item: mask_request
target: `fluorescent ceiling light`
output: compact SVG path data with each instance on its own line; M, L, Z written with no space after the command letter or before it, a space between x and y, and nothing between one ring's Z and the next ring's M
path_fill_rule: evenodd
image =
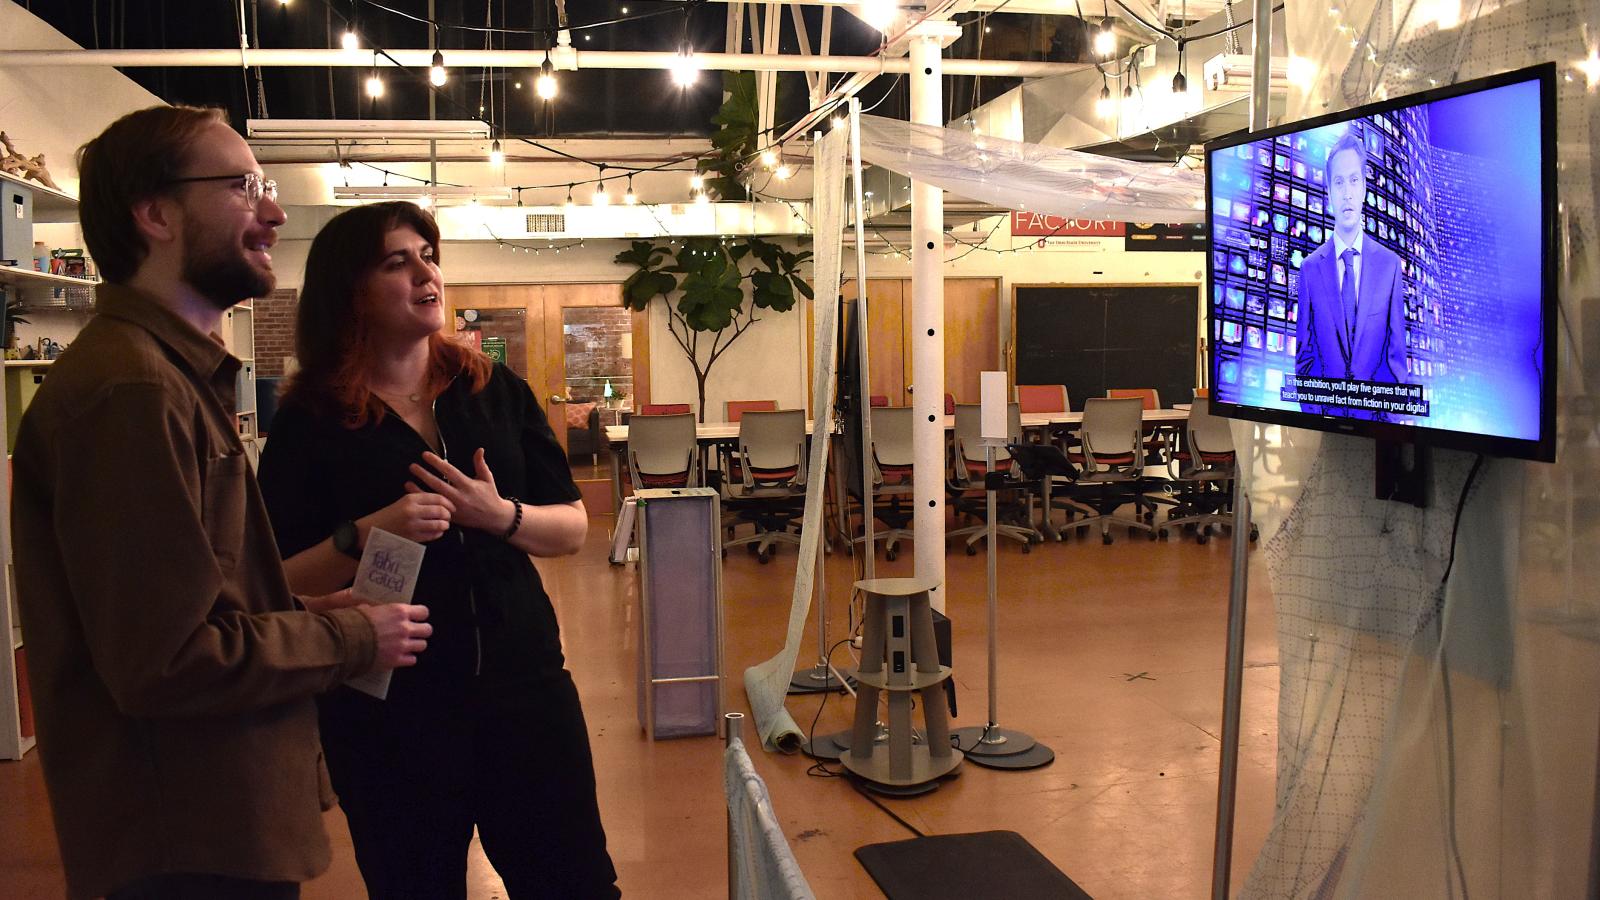
M458 139L489 140L491 126L480 120L401 120L281 119L248 119L247 124L247 137L259 139Z

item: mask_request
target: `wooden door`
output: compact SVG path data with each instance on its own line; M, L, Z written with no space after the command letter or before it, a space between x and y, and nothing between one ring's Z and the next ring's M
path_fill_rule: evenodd
M475 312L479 322L497 322L519 313L523 321L522 351L508 364L526 379L542 406L559 441L566 447L566 418L561 408L568 395L564 326L567 310L594 307L621 307L620 284L557 284L553 285L464 285L447 288L446 297L450 318L461 325L469 310ZM641 345L647 346L635 324L634 362L638 368Z
M868 278L868 328L870 379L869 395L884 395L891 406L907 405L909 399L904 389L909 382L909 357L905 351L906 326L902 323L909 299L909 283L898 279ZM842 292L846 299L853 300L857 297L855 280L845 281ZM840 342L840 352L853 345L849 340Z
M980 372L1001 370L998 312L999 285L996 278L946 278L945 286L945 391L954 394L959 402L974 403L980 400ZM908 332L911 313L911 292L909 280L906 284L905 316Z
M547 406L551 424L564 448L568 446L566 438L567 421L565 415L558 414L560 405L569 401L598 402L601 398L599 380L610 375L614 390L624 390L623 372L578 373L570 369L567 354L569 342L576 331L594 325L583 315L584 311L605 309L616 314L608 317L629 323L631 316L622 308L621 285L616 283L585 284L550 284L542 287L545 365L542 390L535 388ZM625 388L629 395L635 392L630 388Z

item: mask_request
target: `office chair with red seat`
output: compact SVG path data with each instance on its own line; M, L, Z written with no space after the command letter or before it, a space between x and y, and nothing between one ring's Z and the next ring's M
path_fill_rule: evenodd
M760 411L764 412L777 410L778 406L776 400L730 400L725 402L725 418L728 423L737 423L741 421L743 413L750 411Z
M724 481L724 504L732 517L723 524L730 529L741 523L755 526L752 535L724 542L724 548L745 543L763 564L769 561L778 542L800 544L797 525L803 513L806 479L805 410L765 411L751 410L741 416L737 452L743 462L737 480L730 473Z
M1132 502L1137 513L1150 503L1148 495L1156 480L1145 477L1140 431L1142 420L1141 402L1136 398L1089 398L1085 403L1081 432L1082 446L1068 453L1069 460L1082 468L1073 500L1096 511L1076 523L1080 534L1092 523L1099 521L1102 543L1113 543L1108 527L1114 523L1127 526L1130 535L1136 530L1144 530L1152 541L1156 539L1155 527L1143 518L1133 519L1115 516L1115 510Z
M981 404L957 404L953 434L952 460L947 485L948 504L961 516L978 520L976 524L948 531L945 539L966 537L966 553L975 556L977 542L987 538L987 501L985 477L988 471L985 449L981 442ZM1024 552L1030 552L1032 544L1043 541L1043 536L1033 525L1033 485L1013 478L1016 483L1005 488L1010 497L998 504L996 534L1022 542ZM1020 406L1014 402L1008 404L1007 421L1008 441L1015 442L1021 438ZM996 448L995 472L1013 477L1013 459L1005 448Z
M666 403L664 404L643 404L639 411L638 415L673 415L693 412L692 405L687 403Z
M1175 505L1159 529L1160 537L1167 538L1169 529L1179 527L1196 532L1197 543L1206 544L1214 526L1232 526L1232 486L1237 464L1230 426L1226 420L1209 414L1209 399L1197 396L1192 403L1184 431L1184 448L1173 454L1171 473ZM1256 540L1259 532L1253 523L1250 528L1250 540Z

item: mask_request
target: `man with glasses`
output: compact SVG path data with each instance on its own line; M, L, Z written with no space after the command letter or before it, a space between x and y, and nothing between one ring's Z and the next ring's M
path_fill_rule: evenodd
M96 291L96 315L54 366L21 423L14 459L13 529L19 608L27 637L42 762L71 898L278 898L299 896L299 883L327 869L331 854L321 815L333 802L321 761L313 696L359 673L414 664L431 631L421 605L358 606L348 592L296 599L289 593L264 507L234 424L235 376L241 366L215 337L224 311L243 299L265 295L276 285L269 252L286 217L250 150L217 110L159 106L124 116L79 151L83 237L105 280Z

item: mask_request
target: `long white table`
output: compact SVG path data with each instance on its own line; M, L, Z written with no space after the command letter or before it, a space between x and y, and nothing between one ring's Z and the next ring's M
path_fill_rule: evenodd
M622 424L603 427L605 437L611 451L612 467L613 509L620 512L623 497L621 475L627 463L626 451L630 426ZM703 453L709 447L736 441L739 430L739 423L719 422L715 423L696 423L696 437ZM1080 426L1083 416L1083 412L1057 412L1053 413L1025 413L1020 416L1023 430L1033 430L1055 426ZM1189 416L1188 409L1145 409L1142 419L1147 424L1168 424L1185 422ZM942 417L942 427L947 431L953 430L955 416L947 415ZM814 420L806 420L806 434L810 436L814 427Z
M1083 412L1066 412L1062 413L1025 413L1020 416L1023 429L1032 429L1058 425L1080 425L1083 417ZM702 444L712 444L737 439L739 423L716 422L696 424L696 439ZM1144 410L1143 421L1148 424L1161 424L1187 421L1188 409L1166 409ZM605 436L610 446L626 445L628 441L629 425L623 424L604 427ZM954 428L954 415L942 416L942 427L948 431ZM806 424L807 435L811 433L815 423L809 419Z

